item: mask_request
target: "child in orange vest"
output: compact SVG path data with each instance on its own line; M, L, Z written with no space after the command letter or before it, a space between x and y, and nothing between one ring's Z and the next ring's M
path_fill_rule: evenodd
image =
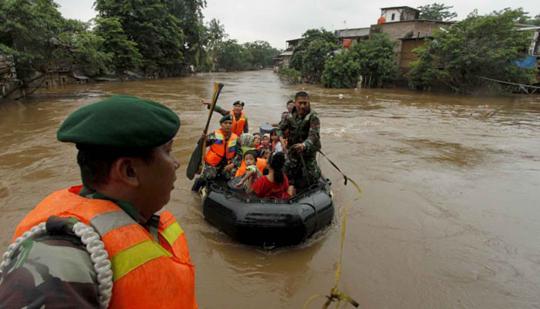
M254 150L249 150L244 154L244 158L246 165L246 171L240 180L235 186L235 188L239 189L243 187L246 192L251 192L251 186L256 180L256 179L262 175L256 165L257 157L257 152Z

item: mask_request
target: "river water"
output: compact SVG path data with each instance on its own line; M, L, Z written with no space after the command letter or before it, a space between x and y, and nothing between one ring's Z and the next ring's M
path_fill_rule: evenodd
M362 308L540 308L540 96L471 97L424 93L390 89L331 90L309 85L285 85L270 71L237 73L203 74L186 78L70 86L42 92L33 98L18 102L0 104L0 253L4 250L18 221L38 202L50 192L79 182L75 147L55 141L55 132L62 120L74 109L114 93L132 94L162 102L180 114L182 125L174 150L181 164L175 189L167 209L177 215L187 235L196 269L197 298L201 308L300 308L315 294L328 294L334 283L334 272L337 265L341 224L337 218L330 228L299 247L267 251L237 244L204 221L199 197L190 192L191 183L184 176L190 153L203 128L207 113L200 104L200 98L209 98L214 80L226 84L219 101L227 107L236 99L245 100L251 129L266 121L277 122L289 96L303 88L312 95L312 108L320 114L323 151L363 188L363 194L359 199L352 186L344 186L339 174L321 157L319 161L325 175L333 180L337 216L349 207L340 289L357 300ZM310 308L321 308L324 298L312 301ZM217 127L216 116L212 126Z

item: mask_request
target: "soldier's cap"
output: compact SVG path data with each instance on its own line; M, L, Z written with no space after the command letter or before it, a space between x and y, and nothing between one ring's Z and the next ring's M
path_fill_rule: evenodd
M68 116L57 131L57 139L62 142L70 142L79 145L90 145L120 148L152 148L165 144L175 136L180 126L180 119L172 110L156 102L135 97L121 95L123 96L114 96L80 108Z
M238 100L234 102L233 101L233 106L240 105L243 107L244 107L245 103L242 101Z
M226 121L232 121L232 116L230 114L226 114L228 115L225 115L222 117L221 118L219 122L220 122L220 124Z

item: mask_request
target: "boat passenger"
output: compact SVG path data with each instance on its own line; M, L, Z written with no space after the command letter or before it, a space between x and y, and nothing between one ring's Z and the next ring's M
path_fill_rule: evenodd
M268 162L268 174L258 178L252 186L252 190L259 198L266 198L287 199L291 196L293 188L289 188L289 184L288 179L283 170L285 162L285 156L281 151L271 156Z
M253 142L255 150L259 150L261 146L261 137L260 133L256 132L254 134L253 132L254 140Z
M239 137L242 133L249 133L248 120L243 110L245 103L242 101L238 100L233 102L233 106L232 110L226 110L216 104L214 111L219 113L224 116L227 115L231 115L232 124L231 127L231 131ZM210 102L203 102L203 104L210 108Z
M270 138L271 138L271 144L272 152L283 152L283 147L279 138L277 134L276 130L272 130Z
M238 189L243 188L247 193L251 193L251 185L263 174L259 169L256 164L257 160L257 152L254 150L248 150L244 155L244 161L246 166L244 174L235 186Z
M318 182L321 176L321 172L316 160L317 152L321 149L320 134L320 121L316 112L311 109L310 104L310 98L307 92L301 91L295 94L295 108L286 120L280 123L278 134L281 140L284 136L284 132L289 131L286 147L288 158L285 169L291 183L298 190L306 188Z
M197 181L198 185L196 186L201 186L209 180L219 177L226 179L231 179L235 172L235 167L240 165L241 159L241 150L240 150L237 142L238 138L236 134L231 132L232 120L232 116L228 114L220 118L220 128L211 133L207 136L206 143L208 149L204 160L205 166L201 175ZM198 188L191 188L195 191Z
M270 140L270 135L269 133L265 133L262 138L261 140L261 144L258 150L259 152L259 156L263 158L265 150L271 151L270 152L270 153L272 152L272 148Z

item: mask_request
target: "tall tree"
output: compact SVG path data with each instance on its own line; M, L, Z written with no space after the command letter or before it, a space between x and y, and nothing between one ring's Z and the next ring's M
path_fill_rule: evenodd
M121 75L130 70L137 70L142 66L143 60L136 43L128 38L121 25L119 18L115 17L98 17L95 21L96 25L95 29L95 33L104 39L103 48L111 53L113 66L115 73Z
M290 67L300 72L305 80L309 82L319 82L324 68L325 62L331 52L337 48L337 37L331 32L321 29L309 29L302 35L302 39L298 46L294 51L290 64Z
M457 13L450 11L454 6L447 6L442 3L434 3L418 7L420 14L419 18L422 19L430 20L445 21L453 19L457 17Z
M137 47L143 58L143 66L147 75L154 76L167 76L179 74L185 70L186 66L184 62L183 52L184 48L184 35L181 25L181 21L175 16L169 12L169 8L165 2L161 0L145 0L143 6L140 0L96 0L95 7L98 12L99 17L107 18L112 17L118 18L124 31L129 39L137 43Z
M202 10L206 5L206 0L165 0L165 1L170 13L178 19L184 34L183 52L186 63L198 66L204 62L204 34L205 30L203 20Z
M530 43L530 34L516 29L515 24L522 14L519 10L507 9L484 16L472 14L464 20L455 24L446 31L435 32L432 40L416 51L420 59L414 63L409 75L411 85L418 88L424 88L436 85L444 85L458 92L470 92L484 86L484 81L479 77L485 77L514 82L530 82L534 79L535 71L518 68L513 62L524 56Z
M264 41L256 41L252 42L244 43L244 47L251 56L251 61L250 65L253 69L257 69L271 66L273 62L273 58L279 54L279 51L271 46L268 42Z

